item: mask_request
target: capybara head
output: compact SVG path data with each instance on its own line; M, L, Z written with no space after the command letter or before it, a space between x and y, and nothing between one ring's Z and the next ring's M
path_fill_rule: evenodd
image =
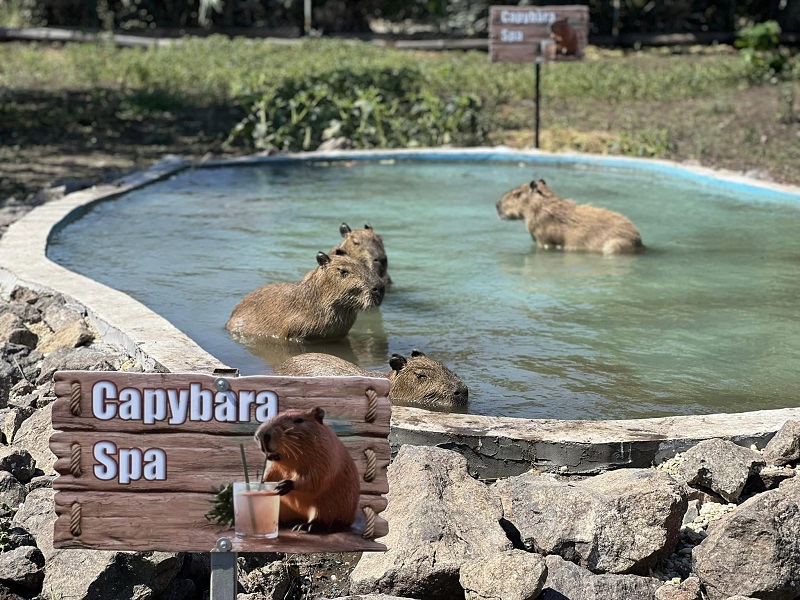
M353 257L372 267L377 272L378 276L383 278L386 274L388 267L388 261L382 240L369 224L365 224L364 229L351 230L347 223L342 223L339 230L344 239L340 245L336 248L335 253Z
M378 305L382 302L385 291L385 284L375 272L358 260L349 256L334 254L329 256L323 252L318 252L317 257L318 268L306 274L305 281L313 280L314 287L319 295L319 301L321 305L360 310L365 310Z
M399 354L393 354L389 362L391 370L389 374L390 384L390 399L395 403L426 408L446 408L466 405L468 401L468 388L457 376L440 362L431 359L418 350L413 350L409 359Z
M324 441L324 436L335 435L328 425L323 422L325 413L321 407L316 407L309 410L292 409L283 411L259 426L255 434L255 438L261 450L269 461L283 461L288 464L305 463L311 464L312 454L316 451L326 451L325 443L317 443L317 440Z
M505 193L496 204L497 213L500 219L507 220L521 219L525 217L525 212L527 208L534 207L538 204L552 198L556 198L556 196L546 184L544 180L540 179L519 186Z

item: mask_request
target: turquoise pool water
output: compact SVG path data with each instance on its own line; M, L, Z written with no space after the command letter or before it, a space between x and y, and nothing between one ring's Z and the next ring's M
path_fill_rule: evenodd
M333 352L366 368L388 369L388 355L419 349L449 365L470 387L470 412L485 415L545 418L628 418L696 413L731 412L796 406L800 378L800 199L783 201L663 175L616 168L475 162L293 163L189 170L95 207L54 234L47 256L60 264L130 294L171 321L213 355L245 374L271 373L271 365L293 354L308 350ZM383 237L394 282L380 308L361 315L346 342L320 347L274 342L250 349L230 339L224 327L234 305L251 290L268 283L295 280L314 267L316 251L328 251L339 241L338 226L344 220L354 228L370 222ZM522 221L499 221L493 205L503 192L533 178L544 178L559 195L622 212L637 225L649 250L642 255L617 257L537 251Z

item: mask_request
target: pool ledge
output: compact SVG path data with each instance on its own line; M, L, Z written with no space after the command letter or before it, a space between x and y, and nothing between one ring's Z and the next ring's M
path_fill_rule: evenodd
M658 161L574 154L554 154L496 147L465 149L422 149L395 151L361 151L249 157L193 164L173 157L109 185L96 186L39 206L12 225L0 240L0 291L7 296L19 284L36 290L61 293L86 307L91 321L106 342L122 347L149 369L166 372L222 372L231 370L166 320L123 293L56 265L45 256L48 242L54 231L84 213L90 206L188 169L294 161L401 160L490 160L598 165L640 168L654 172L672 172L701 183L714 183L730 189L758 191L772 197L800 200L800 189L752 180L740 175ZM396 446L403 443L435 445L460 451L467 459L471 474L486 478L506 477L534 469L580 474L596 473L608 468L645 467L674 455L701 440L715 437L728 439L742 445L764 445L787 420L800 419L800 408L735 413L628 420L571 421L511 418L435 413L415 408L399 407L393 408L391 442ZM135 251L113 247L113 237L109 242L110 251Z

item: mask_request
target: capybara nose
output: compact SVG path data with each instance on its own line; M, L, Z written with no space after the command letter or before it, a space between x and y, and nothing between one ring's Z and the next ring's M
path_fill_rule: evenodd
M380 286L376 286L371 289L371 293L374 301L376 305L380 305L383 299L385 291L385 286L381 285Z
M379 276L383 277L386 272L388 264L388 260L385 258L376 258L372 260L376 264Z
M264 430L258 430L255 435L256 438L259 443L262 452L266 454L268 451L268 445L271 437L268 431Z
M454 396L457 403L464 404L468 402L468 388L465 386L458 386L454 391Z

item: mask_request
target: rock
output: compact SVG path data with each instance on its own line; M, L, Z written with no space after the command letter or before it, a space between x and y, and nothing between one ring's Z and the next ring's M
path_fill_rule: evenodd
M10 295L10 299L15 302L20 303L34 304L40 300L40 295L31 289L21 286L16 286L12 291Z
M45 358L42 364L41 371L37 383L43 383L51 381L54 373L59 370L79 370L102 371L112 371L116 370L113 365L115 358L111 353L94 348L84 347L77 348L62 348L54 351Z
M13 313L8 312L0 315L0 343L15 344L23 345L30 348L34 348L38 342L38 337L31 331L25 327L23 321Z
M661 586L662 582L654 578L630 575L595 574L556 555L550 555L545 558L548 571L547 579L539 600L649 600L653 600L656 589Z
M52 488L43 488L32 491L27 495L26 500L13 517L12 524L28 532L35 540L37 545L44 555L47 562L53 552L53 528L56 517L54 510L54 492Z
M530 473L498 481L493 486L503 502L504 519L517 529L522 543L527 550L545 555L555 554L597 572L622 573L646 573L660 558L668 556L674 550L687 503L684 487L666 473L651 469L621 469L575 482L564 482L545 475Z
M11 362L19 369L21 369L23 378L30 382L35 382L39 376L40 366L43 356L35 350L23 346L15 345L17 346L8 345L3 347L10 351ZM24 348L24 352L19 350Z
M768 464L779 466L796 463L800 460L800 420L788 420L766 445L763 450L763 457Z
M12 302L14 303L3 303L0 307L0 312L5 313L7 312L15 315L24 323L39 323L42 319L41 312L33 305L26 303Z
M14 446L25 450L32 455L36 466L46 475L56 475L54 467L56 459L49 446L49 439L53 432L52 421L52 404L37 411L22 423L13 439Z
M0 580L7 585L17 586L38 593L44 579L44 557L39 549L33 546L21 546L12 550L0 554Z
M23 448L15 447L0 447L0 471L6 471L10 473L21 483L27 483L33 477L36 467L36 462L34 458L28 451Z
M792 478L796 476L796 470L792 468L772 466L766 466L749 479L742 493L743 496L762 492L768 490L777 488L783 480Z
M329 600L414 600L407 597L402 597L383 594L367 594L365 595L356 595L344 596L331 599ZM327 600L329 599L322 598L319 600ZM241 600L241 596L240 598L237 600Z
M246 573L241 571L239 575L239 582L244 592L258 594L258 598L270 598L281 599L285 598L292 584L292 577L282 561L273 561L255 568Z
M461 565L459 580L465 592L465 600L533 600L539 596L547 576L547 567L543 556L516 549L512 549L490 557L465 562Z
M57 331L51 336L45 339L35 349L46 356L56 350L64 348L70 349L86 345L94 340L94 335L82 319L72 323Z
M25 600L24 598L13 591L7 586L1 583L0 584L0 600Z
M27 493L24 485L20 482L9 472L4 470L0 470L0 506L4 505L14 509L24 502Z
M27 531L21 527L10 527L6 534L7 542L7 550L18 548L24 546L37 546L34 537Z
M13 442L15 435L25 421L34 414L35 409L31 407L26 408L12 408L6 413L3 423L3 434L7 443Z
M34 393L19 396L11 395L8 401L8 405L13 408L30 408L35 409L37 404L38 394Z
M158 600L194 600L197 594L197 588L193 581L189 579L176 578L171 582L160 596Z
M701 600L701 589L700 580L696 577L689 577L679 584L669 583L664 584L663 586L656 590L655 596L655 600Z
M45 323L55 332L56 332L76 322L83 322L83 313L75 309L58 302L54 302L46 307L42 312L42 317Z
M26 485L26 489L28 493L36 489L52 487L52 483L55 478L55 475L35 475Z
M468 475L465 458L458 453L434 447L403 445L388 470L389 489L387 509L381 514L389 521L389 533L383 540L389 550L383 553L364 553L351 575L351 593L384 593L415 598L428 597L444 600L465 598L459 580L459 569L464 560L490 556L513 547L499 523L502 516L500 501L487 486Z
M0 361L0 408L6 408L8 405L11 398L11 391L20 378L18 369L6 361Z
M741 494L750 475L757 472L766 462L758 453L725 440L715 438L702 441L685 452L684 461L680 468L680 476L691 485L697 485L711 490L729 502L735 502Z
M749 595L768 600L789 600L797 597L800 589L800 481L795 478L783 482L778 489L765 492L747 500L709 528L708 537L692 551L693 571L700 579L710 600L722 600L737 594Z

